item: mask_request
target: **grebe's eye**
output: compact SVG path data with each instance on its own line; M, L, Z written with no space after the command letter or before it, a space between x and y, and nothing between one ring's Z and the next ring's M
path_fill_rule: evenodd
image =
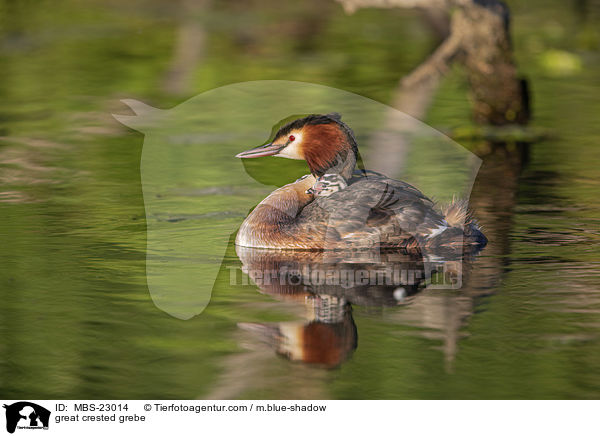
M295 140L295 136L294 135L290 135L289 137L289 141L292 142Z

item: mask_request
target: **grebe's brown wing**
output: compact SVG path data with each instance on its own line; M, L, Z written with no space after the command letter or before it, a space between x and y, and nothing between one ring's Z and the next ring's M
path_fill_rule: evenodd
M324 221L331 234L337 233L341 239L364 240L372 240L375 236L382 245L395 246L401 245L411 238L422 239L446 228L447 224L441 214L433 209L433 202L425 196L417 189L407 183L391 179L370 171L366 176L354 177L348 187L327 197L320 197L305 207L298 218L298 223L303 225L322 225Z

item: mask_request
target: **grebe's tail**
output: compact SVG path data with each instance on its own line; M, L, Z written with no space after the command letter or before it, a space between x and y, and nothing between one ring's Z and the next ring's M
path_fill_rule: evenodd
M474 217L472 212L468 207L468 201L461 199L454 199L451 203L442 210L445 219L451 228L461 229L463 234L463 239L462 244L466 246L475 246L481 250L487 243L487 239L481 230L480 226Z
M444 255L476 254L487 245L487 239L483 233L472 212L468 207L467 201L455 198L452 202L441 210L445 223L444 228L436 231L431 234L422 242L429 252L437 253Z

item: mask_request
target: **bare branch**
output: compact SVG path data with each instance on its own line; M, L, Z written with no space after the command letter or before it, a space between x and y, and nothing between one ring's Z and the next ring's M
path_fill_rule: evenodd
M473 0L335 0L342 5L346 13L350 14L361 8L382 8L386 9L393 8L404 8L411 9L415 8L426 9L440 9L448 11L452 6L468 6Z
M342 5L346 13L350 14L361 8L436 8L447 9L454 0L335 0Z
M411 87L419 84L423 82L438 79L447 72L452 62L460 50L462 43L462 33L453 30L450 35L436 50L431 56L408 75L401 80L404 87Z

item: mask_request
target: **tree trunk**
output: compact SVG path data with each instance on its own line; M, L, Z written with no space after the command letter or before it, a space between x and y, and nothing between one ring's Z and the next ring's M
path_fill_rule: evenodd
M452 32L460 32L462 56L470 85L474 118L477 123L483 124L502 125L514 123L525 124L529 119L529 99L526 81L518 77L516 66L514 62L509 32L509 11L503 3L495 1L473 1L471 6L458 9L452 17Z

